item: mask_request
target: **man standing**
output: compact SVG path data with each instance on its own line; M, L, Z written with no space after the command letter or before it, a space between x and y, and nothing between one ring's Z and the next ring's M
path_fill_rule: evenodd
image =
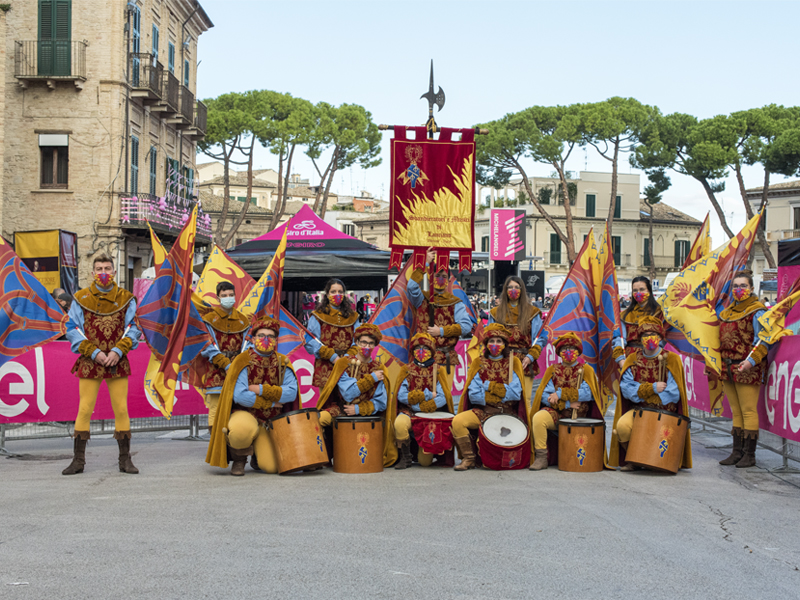
M229 365L245 349L245 335L249 326L249 318L235 308L236 303L235 289L232 283L224 281L217 284L216 292L221 304L203 317L209 332L214 343L205 348L202 353L211 363L211 369L204 379L205 387L204 403L209 410L208 423L212 434L220 395Z
M114 280L116 273L113 260L102 253L93 260L94 280L90 287L78 291L69 312L66 336L71 345L71 350L79 355L72 371L79 379L80 404L74 430L74 456L72 462L61 474L68 475L82 473L84 469L86 444L90 436L90 422L102 380L106 381L115 418L115 434L119 448L119 468L121 472L135 474L139 472L130 459L130 422L127 409L128 377L131 372L127 354L137 346L140 333L134 322L137 304L132 293L118 287Z

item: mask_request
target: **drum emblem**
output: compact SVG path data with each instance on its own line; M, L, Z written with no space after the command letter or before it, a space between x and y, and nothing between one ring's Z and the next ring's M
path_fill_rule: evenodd
M440 441L435 424L432 423L427 426L427 436L430 443L434 444Z
M665 453L668 449L669 445L667 440L666 439L662 439L659 445L660 455L661 458L663 458Z
M584 461L586 457L586 452L584 448L580 447L577 452L577 457L579 461L579 465L582 466Z
M513 452L504 452L501 463L502 467L507 468L513 468L519 461L521 457L519 451L515 451Z
M316 440L316 442L321 452L324 452L324 443L321 435L320 434L319 426L315 425L315 429L317 433Z
M669 449L669 444L668 440L671 436L672 432L672 428L664 426L662 430L662 439L659 445L660 457L663 458L665 453Z
M578 447L576 454L576 458L578 458L580 466L583 466L584 461L586 457L586 453L585 446L588 442L588 436L582 434L578 434L575 438L575 442Z
M365 463L368 453L366 446L369 440L369 435L365 433L360 433L357 440L360 445L358 452L362 465Z

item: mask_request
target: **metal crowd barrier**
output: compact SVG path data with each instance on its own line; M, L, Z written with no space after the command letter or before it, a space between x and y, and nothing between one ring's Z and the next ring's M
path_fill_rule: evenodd
M789 460L800 462L800 444L786 439L765 430L760 430L758 443L759 447L782 456L782 466L768 470L773 473L779 473L796 474L800 473L800 469L788 464ZM701 425L704 430L708 428L728 434L731 432L732 420L724 417L714 417L703 411L690 407L689 411L692 422Z
M74 429L74 422L45 422L41 423L15 424L0 424L0 455L11 456L15 454L6 447L7 442L41 439L70 437ZM131 431L140 433L151 432L188 430L188 436L180 439L191 440L201 440L200 434L207 426L207 415L180 415L168 420L162 417L155 417L131 419ZM91 435L114 434L114 420L93 420L90 426Z

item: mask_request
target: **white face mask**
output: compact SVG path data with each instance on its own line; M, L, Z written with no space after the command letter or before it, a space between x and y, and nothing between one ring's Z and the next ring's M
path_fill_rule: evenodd
M230 296L228 297L222 298L220 299L220 303L223 308L227 310L229 310L233 308L235 304L235 297Z

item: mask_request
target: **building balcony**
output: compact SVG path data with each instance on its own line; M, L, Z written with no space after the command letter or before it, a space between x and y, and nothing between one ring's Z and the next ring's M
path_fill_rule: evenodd
M16 41L14 51L14 74L21 87L26 88L31 82L44 81L50 89L55 89L58 82L72 82L78 90L83 89L83 84L86 80L86 48L89 42L83 41L57 40L35 41Z
M121 197L120 224L122 229L132 229L147 230L148 222L157 233L176 237L187 220L190 216L196 201L169 197L159 197L148 194L139 194L137 197ZM198 216L196 240L198 244L209 244L212 238L210 217L200 212Z
M783 230L779 230L767 231L765 233L766 240L769 242L774 242L791 239L800 238L800 229L787 229Z
M171 117L167 118L167 123L172 124L181 129L187 128L193 126L194 122L194 106L195 102L193 93L183 85L179 86L178 101L178 111Z
M180 95L179 90L181 86L174 74L168 71L163 71L162 79L161 96L160 101L153 105L151 111L162 113L162 117L168 118L179 113L180 109Z
M160 101L162 97L163 75L163 65L156 60L154 55L149 53L130 53L130 71L131 97L136 98L140 98L147 104Z
M193 125L184 132L194 141L197 141L203 139L205 135L207 127L207 106L200 101L197 101L195 105Z
M654 265L656 269L680 270L684 262L679 257L662 255L654 255ZM649 268L650 263L648 254L643 254L642 262L642 266Z

